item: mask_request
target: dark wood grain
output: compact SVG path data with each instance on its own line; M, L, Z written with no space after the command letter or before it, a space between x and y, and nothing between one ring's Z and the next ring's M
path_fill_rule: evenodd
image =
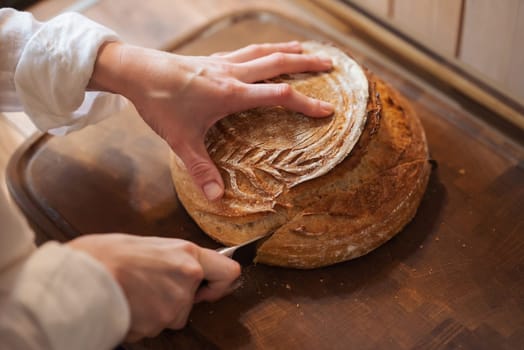
M160 336L126 347L130 349L214 349L258 348L263 349L363 349L430 348L511 349L522 348L524 335L524 148L503 133L490 127L462 108L439 98L349 46L357 58L405 94L413 103L425 127L432 156L437 164L416 217L400 234L367 256L330 267L308 271L301 271L257 265L243 270L243 285L231 295L216 303L196 305L184 331L164 331ZM9 172L10 189L20 205L31 217L46 239L67 239L90 232L120 232L185 238L207 247L216 246L190 219L177 200L169 175L169 149L141 120L132 110L98 124L62 138L44 137L25 145L11 161ZM233 49L254 42L311 39L338 41L309 24L294 21L271 13L250 12L225 19L204 35L192 36L173 49L181 54L202 54Z

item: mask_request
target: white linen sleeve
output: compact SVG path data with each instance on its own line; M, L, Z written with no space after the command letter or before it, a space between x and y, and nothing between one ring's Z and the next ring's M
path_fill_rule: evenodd
M68 13L60 15L47 22L41 23L35 20L30 14L9 9L0 9L0 62L0 92L4 97L0 99L0 108L4 111L24 110L39 129L56 134L64 134L68 132L99 121L122 109L126 103L125 98L116 94L92 91L86 92L86 88L91 77L99 48L106 42L118 40L118 36L111 30L76 13Z
M130 325L130 314L126 299L120 287L101 264L88 255L55 242L50 242L37 249L22 265L17 271L13 286L7 295L0 297L0 344L8 349L50 349L55 350L76 349L80 350L111 349L123 339Z

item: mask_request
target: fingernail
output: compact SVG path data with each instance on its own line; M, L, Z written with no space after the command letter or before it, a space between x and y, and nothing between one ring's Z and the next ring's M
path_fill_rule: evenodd
M321 101L320 106L321 110L327 114L330 114L334 112L334 106L330 103L323 101Z
M215 200L219 198L222 192L222 191L221 187L217 183L213 181L208 183L203 186L203 191L207 199L211 201Z
M322 64L327 65L325 66L330 66L332 65L332 61L331 58L325 57L321 57L320 59Z
M290 41L292 42L288 42L288 47L293 50L296 50L302 52L302 46L300 42L296 41Z

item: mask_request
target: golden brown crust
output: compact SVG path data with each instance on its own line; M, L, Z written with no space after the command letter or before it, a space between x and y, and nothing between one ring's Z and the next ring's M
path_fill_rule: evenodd
M371 118L357 146L347 159L328 174L301 185L288 194L293 200L295 216L258 247L256 262L274 265L298 268L313 268L332 264L361 256L378 247L396 234L413 218L427 186L430 170L426 140L420 121L406 100L398 92L370 74L370 84L374 83L382 102L379 124L371 134L371 126L376 119Z
M316 206L306 208L289 222L282 226L258 248L256 261L265 264L298 268L313 268L329 265L361 256L378 247L396 234L413 218L426 187L430 168L427 161L421 160L411 163L407 163L386 171L363 183L359 187L341 194L336 194L323 198L322 211ZM413 186L406 186L407 182Z
M205 200L176 160L172 161L173 178L180 200L197 223L210 236L227 245L237 244L264 233L274 231L273 235L259 246L256 261L267 264L297 268L313 268L333 264L366 254L394 236L413 218L426 188L430 172L426 139L421 123L410 105L399 93L368 71L369 93L366 124L361 136L348 157L326 174L297 185L279 194L272 210L242 215L229 215L227 210L221 215L202 204Z

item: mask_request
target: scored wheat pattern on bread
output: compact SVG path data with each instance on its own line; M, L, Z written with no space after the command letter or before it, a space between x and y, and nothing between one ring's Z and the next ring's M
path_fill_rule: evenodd
M272 211L275 204L275 200L282 192L299 184L327 173L348 155L358 140L366 121L366 110L368 95L368 83L363 69L354 61L334 47L312 42L303 43L304 51L331 57L334 63L334 70L328 74L295 74L282 76L270 81L284 82L290 84L296 90L305 94L331 102L335 107L335 112L332 117L324 119L309 118L297 113L293 113L280 107L262 107L228 116L211 128L206 139L206 145L211 157L222 171L226 182L226 200L231 197L231 206L245 212Z

